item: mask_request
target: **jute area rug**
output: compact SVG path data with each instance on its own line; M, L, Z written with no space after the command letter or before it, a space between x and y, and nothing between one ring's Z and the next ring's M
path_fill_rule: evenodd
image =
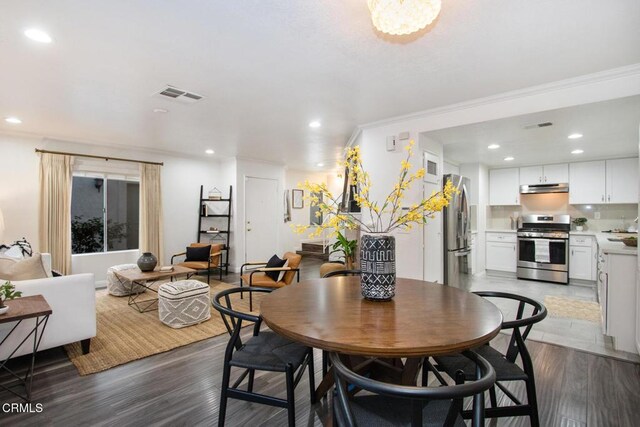
M578 300L559 296L545 296L544 303L551 317L566 318L584 320L597 323L600 323L601 319L601 311L599 304L595 302Z
M207 321L197 325L179 329L170 328L159 321L157 310L141 314L127 304L128 298L111 296L104 290L96 292L97 334L91 341L91 350L89 354L82 355L80 343L75 343L64 346L68 356L77 369L80 375L87 375L99 372L133 361L227 333L226 329L219 313L211 306L211 318ZM242 300L236 295L232 299L233 308L247 312L249 303L247 295ZM234 286L211 280L211 295ZM254 311L259 305L261 294L254 295ZM147 291L140 299L156 297L155 293Z

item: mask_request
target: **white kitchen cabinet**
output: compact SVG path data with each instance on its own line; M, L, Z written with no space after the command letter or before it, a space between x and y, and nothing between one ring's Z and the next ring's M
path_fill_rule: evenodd
M494 169L489 171L489 193L490 205L494 206L499 205L519 205L520 201L519 186L519 168L508 168L506 169Z
M569 240L570 250L570 254L569 275L570 279L576 279L593 281L597 281L597 246L595 237L587 235L571 235ZM591 256L587 259L587 255Z
M519 170L519 181L520 185L528 185L539 184L543 182L543 166L530 166L528 167L521 167Z
M486 252L486 269L507 272L511 272L515 273L517 265L516 238L515 234L512 236L514 241L495 241L494 237L500 237L487 233ZM508 240L512 239L504 239Z
M551 184L565 183L569 183L569 164L563 164L545 165L543 168L543 182Z
M568 164L563 164L522 167L519 171L520 177L519 181L520 185L550 184L565 183L569 182L569 173Z
M570 163L569 167L569 204L595 204L606 203L605 195L606 195L606 161L593 161L587 162Z
M594 259L592 248L589 246L570 246L569 267L569 279L592 280L592 267Z
M638 203L638 158L629 158L627 159L622 159L606 160L606 203Z
M636 339L636 286L637 256L633 254L614 254L600 253L601 265L599 269L598 291L602 312L604 333L613 337L613 344L615 349L633 353L637 352Z

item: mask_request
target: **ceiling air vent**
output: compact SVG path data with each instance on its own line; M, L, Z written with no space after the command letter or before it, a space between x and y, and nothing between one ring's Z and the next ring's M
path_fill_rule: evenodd
M189 104L199 101L204 98L203 96L195 93L186 91L169 85L166 86L166 87L154 95L154 96L172 100L182 103Z
M534 124L525 126L524 129L530 130L531 129L541 128L548 127L552 126L554 124L551 122L544 122L542 123Z

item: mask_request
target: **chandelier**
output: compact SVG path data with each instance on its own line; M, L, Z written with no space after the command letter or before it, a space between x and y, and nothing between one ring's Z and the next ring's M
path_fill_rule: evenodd
M373 25L381 32L394 35L407 35L418 31L424 28L432 22L439 14L441 7L441 0L368 0L368 6L371 13Z

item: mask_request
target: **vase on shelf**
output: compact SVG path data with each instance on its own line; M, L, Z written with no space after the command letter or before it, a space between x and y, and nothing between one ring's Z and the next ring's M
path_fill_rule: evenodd
M6 306L0 307L0 315L7 313L9 309L9 306L8 306L4 305Z
M583 231L584 227L579 225L576 226L576 231Z
M157 258L150 252L144 252L142 256L138 259L137 264L141 271L145 272L149 272L154 270L157 265Z
M395 253L395 237L384 234L366 234L362 236L360 248L361 282L361 291L364 298L368 300L377 301L389 301L395 296L396 278Z

